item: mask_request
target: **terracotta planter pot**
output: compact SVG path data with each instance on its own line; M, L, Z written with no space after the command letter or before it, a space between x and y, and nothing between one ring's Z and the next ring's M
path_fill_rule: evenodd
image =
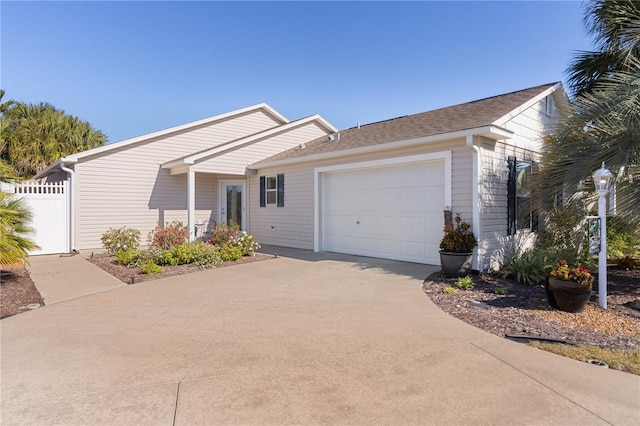
M450 278L467 276L470 272L472 264L472 253L455 253L440 251L440 255L442 270L445 276Z
M591 285L585 286L573 281L565 281L550 277L547 291L547 295L551 306L560 310L573 313L578 313L583 311L589 299L592 287Z

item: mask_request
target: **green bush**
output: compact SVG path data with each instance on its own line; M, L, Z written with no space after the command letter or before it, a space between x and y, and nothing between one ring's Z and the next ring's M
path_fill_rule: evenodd
M553 209L543 222L539 235L537 247L545 251L551 251L557 254L557 261L550 264L554 264L563 259L572 264L582 263L586 260L582 251L584 236L584 230L582 226L586 212L580 207L573 205L567 205Z
M148 236L148 242L151 247L167 250L184 244L188 238L188 230L180 221L173 221L175 222L165 224L164 226L160 225L155 228Z
M458 278L455 284L458 288L465 289L470 289L474 288L474 284L473 279L469 276L465 276L467 277L462 277Z
M515 279L518 283L531 285L540 284L546 280L550 268L557 263L558 259L556 254L542 250L536 250L531 249L527 250L516 250L513 256L505 256L505 260L502 269L502 274L504 278L510 277Z
M211 267L218 266L222 261L219 250L217 247L205 243L201 241L195 241L190 243L185 243L171 249L157 252L154 257L157 264L164 265L171 265L173 266L187 264L192 264L203 267Z
M227 245L220 248L220 256L223 261L234 261L239 259L243 257L243 251L241 247L235 246L231 246Z
M122 250L125 251L129 249L138 249L140 242L140 230L125 227L119 228L111 228L102 234L101 239L102 244L106 251L111 254L115 254Z
M152 262L148 262L140 268L140 273L143 274L147 274L151 275L160 273L162 272L162 268L154 263Z
M607 256L624 264L633 264L632 258L640 256L640 217L629 215L612 215L607 217Z
M198 266L203 267L212 267L220 265L222 263L222 259L220 255L220 251L218 248L200 241L196 241L190 244L192 247L192 263Z
M207 243L221 247L229 244L230 240L235 239L240 231L239 225L233 223L227 224L223 222L218 223L210 229L211 233L210 237L207 241Z
M256 241L255 236L244 231L241 231L236 240L231 244L236 245L242 249L243 255L253 255L256 250L260 248L260 244Z
M507 295L508 293L508 292L507 288L503 287L498 287L494 289L494 293L498 295Z
M141 257L141 253L138 249L130 248L125 250L119 250L115 255L117 262L128 267L133 267L138 265L138 262Z
M185 243L167 250L162 253L162 263L174 266L178 265L189 264L193 262L193 252L192 247L189 243Z
M458 294L459 290L455 288L448 286L444 288L443 287L443 292L447 294L451 294L453 295Z

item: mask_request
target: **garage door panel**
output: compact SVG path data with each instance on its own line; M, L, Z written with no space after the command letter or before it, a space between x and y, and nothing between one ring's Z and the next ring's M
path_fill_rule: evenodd
M443 227L444 189L444 160L425 163L352 171L329 173L323 175L322 224L323 240L323 250L427 263L438 263L438 247Z

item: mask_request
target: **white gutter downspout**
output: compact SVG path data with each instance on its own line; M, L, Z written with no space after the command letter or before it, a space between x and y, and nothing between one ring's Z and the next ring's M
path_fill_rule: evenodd
M69 189L68 187L69 195L69 226L70 228L69 233L69 237L70 241L68 246L69 252L76 252L75 233L75 183L74 185L75 178L75 174L74 170L69 168L65 166L64 162L60 162L60 169L65 172L69 174Z
M479 147L475 145L474 135L466 135L466 146L473 151L472 170L472 220L474 233L480 245L482 244L481 235L482 237L480 215L480 182L479 175L481 168L480 162L481 158ZM479 270L479 254L480 248L476 247L473 259L472 269Z

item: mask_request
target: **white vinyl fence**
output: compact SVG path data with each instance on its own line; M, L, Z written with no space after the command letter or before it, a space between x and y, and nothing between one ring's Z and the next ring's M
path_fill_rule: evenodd
M70 251L69 230L69 185L67 181L49 183L29 182L17 183L3 186L2 191L12 193L25 201L32 213L31 227L36 231L32 238L41 248L29 253L32 255L66 253Z

